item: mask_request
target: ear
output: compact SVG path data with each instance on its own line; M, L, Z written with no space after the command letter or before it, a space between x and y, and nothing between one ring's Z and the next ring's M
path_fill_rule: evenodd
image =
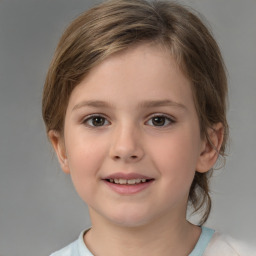
M62 169L65 173L69 173L70 172L69 169L68 161L66 153L65 145L63 137L60 134L60 133L54 130L50 130L48 133L48 136L55 151L59 162Z
M196 170L201 173L205 173L213 167L217 160L219 155L219 151L221 147L223 141L224 135L224 128L222 123L218 123L207 129L208 138L209 139L205 138L202 143L202 147L200 155L197 164L197 168Z

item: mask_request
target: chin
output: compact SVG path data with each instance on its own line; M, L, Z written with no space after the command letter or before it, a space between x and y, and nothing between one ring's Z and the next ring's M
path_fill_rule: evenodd
M121 202L121 203L113 205L109 205L105 204L103 208L102 205L97 205L97 207L89 207L91 219L95 222L99 220L98 222L107 222L112 225L114 225L125 228L136 228L146 226L151 223L158 219L160 214L163 215L155 207L151 207L151 205L147 205L142 203L138 204Z
M112 216L109 216L108 218L112 223L121 227L132 228L140 227L145 225L150 222L150 216L147 216L149 215L138 210L137 211L133 210L135 211L127 211L119 212L118 215L116 211Z

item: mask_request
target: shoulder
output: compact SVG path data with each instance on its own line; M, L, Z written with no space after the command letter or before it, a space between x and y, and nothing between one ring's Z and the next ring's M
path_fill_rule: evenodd
M214 256L218 255L225 256L256 256L256 249L241 241L239 241L229 236L221 234L217 232L215 232L206 250L204 255L207 256Z
M74 244L76 241L72 243L63 248L62 249L55 252L50 255L51 256L71 256L72 254L72 249L74 246Z
M86 230L81 232L77 240L71 243L65 247L51 254L50 256L93 256L88 249L84 243L83 238L84 234L89 230Z

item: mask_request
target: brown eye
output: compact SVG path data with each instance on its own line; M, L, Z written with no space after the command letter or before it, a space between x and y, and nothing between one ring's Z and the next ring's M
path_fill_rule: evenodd
M109 124L109 123L106 118L105 118L101 116L92 116L88 118L83 122L83 123L87 125L88 126L95 127L99 127L104 126Z
M93 119L92 117L92 122L93 126L103 126L105 123L105 118L101 117L94 117Z
M152 120L153 125L156 126L161 126L165 125L166 119L167 118L160 116L156 116L158 117L153 117Z
M167 126L175 122L169 117L162 115L157 115L149 119L149 122L148 120L147 125L158 127L162 127Z

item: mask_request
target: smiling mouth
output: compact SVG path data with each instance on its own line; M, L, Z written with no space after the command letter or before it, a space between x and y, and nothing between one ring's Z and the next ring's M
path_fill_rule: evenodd
M134 185L148 182L154 180L152 179L146 179L142 178L144 179L106 179L106 181L111 183L123 185Z

